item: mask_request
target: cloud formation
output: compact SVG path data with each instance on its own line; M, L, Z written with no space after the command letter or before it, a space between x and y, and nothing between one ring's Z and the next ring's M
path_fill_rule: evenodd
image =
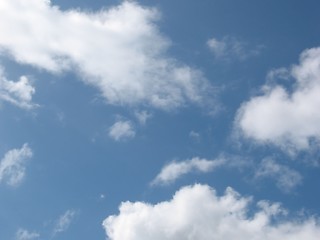
M24 109L31 109L37 106L37 105L32 102L32 97L35 93L35 89L31 84L29 80L26 76L21 76L18 81L12 81L7 79L4 73L4 69L0 66L0 100L8 102L17 106Z
M219 40L216 38L212 38L207 41L207 44L209 48L213 54L216 59L223 60L246 60L247 58L255 56L259 54L261 50L261 47L255 47L251 49L246 45L249 45L233 37L226 36Z
M182 176L192 172L209 172L213 170L217 167L222 165L226 163L226 160L222 158L220 159L213 160L201 159L197 157L188 160L177 162L172 162L164 166L160 172L156 177L151 183L153 185L164 185L172 183Z
M36 232L30 232L27 230L23 229L19 229L16 233L16 240L29 240L38 239L40 236L40 234Z
M116 141L126 140L134 137L135 135L135 131L131 122L129 121L120 121L122 120L115 122L109 129L109 136Z
M320 235L320 230L319 221L313 218L303 219L280 220L276 218L286 213L277 202L272 204L266 201L261 201L257 203L257 211L250 208L250 198L246 198L242 197L236 192L229 187L223 196L218 196L214 190L205 185L195 185L182 188L174 195L172 200L158 203L154 205L141 202L123 202L120 207L120 211L118 215L109 216L103 223L107 236L111 240L183 240L188 239L211 240L246 240L250 239L263 240L296 240L300 239L317 240ZM247 213L252 210L252 215Z
M76 215L76 211L72 210L68 210L62 215L61 215L57 221L53 230L53 235L55 235L59 233L65 232L70 226Z
M18 186L23 180L25 176L27 160L31 158L33 154L31 149L29 148L28 144L24 144L21 149L13 149L7 152L0 162L0 183L4 182L10 186Z
M84 82L98 88L108 103L122 105L131 105L143 104L166 110L182 106L190 102L195 103L200 103L204 101L210 88L208 82L200 71L183 64L166 54L171 43L162 35L156 25L156 21L160 18L159 12L153 8L144 7L132 1L125 1L118 6L92 13L83 12L78 10L62 11L57 6L53 6L49 0L12 0L0 2L0 48L2 55L9 55L19 63L28 64L52 72L57 73L69 70L73 70L77 72Z
M301 184L302 184L302 175L297 171L288 167L289 166L282 165L270 158L267 158L263 160L262 161L257 170L255 174L256 179L257 178L271 178L275 180L276 182L277 187L285 192L289 192L297 186Z
M253 139L262 144L269 143L276 145L289 152L294 152L308 149L314 144L319 144L320 136L320 113L319 109L320 103L320 48L311 48L303 52L300 57L300 63L287 71L283 69L277 74L283 78L283 73L287 78L289 74L294 81L293 88L294 89L290 90L279 84L271 85L270 83L262 87L263 95L253 97L247 102L243 103L237 114L236 125L242 134L247 138ZM275 73L273 70L273 78Z

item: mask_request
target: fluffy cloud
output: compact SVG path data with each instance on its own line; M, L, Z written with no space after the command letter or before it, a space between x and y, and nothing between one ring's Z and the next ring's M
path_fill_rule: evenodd
M144 104L163 109L172 109L186 104L189 102L202 103L210 88L207 81L199 71L183 64L176 60L167 56L167 51L170 43L158 30L156 23L160 16L156 9L144 7L132 1L125 1L119 6L93 13L88 13L77 10L63 11L51 4L49 0L12 0L8 1L1 1L0 6L0 53L9 55L20 63L27 64L53 72L59 72L69 70L74 70L78 72L84 82L99 89L109 104L130 105Z
M38 239L40 236L40 234L35 232L30 232L27 230L23 229L19 229L16 234L16 240L29 240Z
M7 183L8 185L12 186L16 186L20 184L24 178L25 176L26 166L26 161L30 158L31 158L33 154L31 149L29 148L27 144L24 144L21 149L13 149L7 152L3 158L0 162L0 183L3 181Z
M76 211L72 210L68 210L62 215L61 215L57 221L53 231L53 235L55 235L59 233L64 232L69 228L76 215Z
M255 56L259 54L261 50L261 47L256 47L253 49L249 49L246 43L243 42L232 37L225 37L220 40L216 38L212 38L207 41L207 44L209 48L213 54L216 59L233 60L244 60L252 56Z
M121 204L119 215L110 216L102 223L110 240L147 240L151 239L156 240L183 240L188 239L211 240L231 240L235 239L242 240L254 239L259 240L296 240L300 239L317 240L320 235L320 229L319 222L315 219L293 219L285 221L277 219L278 216L287 213L277 204L271 204L266 201L261 201L257 203L257 210L250 209L250 198L246 198L242 197L229 187L223 196L217 196L216 192L208 186L200 185L195 185L182 188L176 193L172 200L158 203L154 205L141 202L125 202Z
M35 92L35 88L31 85L29 79L25 76L21 76L19 80L18 81L14 81L8 80L5 76L3 68L0 65L0 100L8 102L17 106L24 109L31 109L38 105L32 103L32 97Z
M300 57L300 64L294 66L288 71L282 70L276 74L283 78L283 73L287 79L289 74L294 80L293 90L289 90L278 84L272 85L268 84L263 87L263 94L252 98L247 102L242 105L238 112L236 122L237 127L244 136L255 140L261 143L271 143L280 147L290 152L294 152L298 150L308 150L312 144L316 144L320 139L320 113L319 109L320 103L320 48L313 48L304 51Z
M273 178L276 182L277 186L282 190L286 192L289 192L298 185L302 184L302 177L300 173L286 166L280 164L276 162L273 159L269 158L265 158L261 163L258 169L255 174L256 179L257 178Z
M109 129L109 136L115 140L117 141L129 139L134 137L135 136L135 132L131 122L129 121L116 121Z
M208 172L213 170L213 169L226 163L226 160L222 158L221 159L213 160L201 159L197 157L187 160L179 162L172 162L163 167L161 171L152 182L151 184L154 185L160 184L160 185L164 184L168 184L172 183L176 180L182 176L195 171L202 172Z

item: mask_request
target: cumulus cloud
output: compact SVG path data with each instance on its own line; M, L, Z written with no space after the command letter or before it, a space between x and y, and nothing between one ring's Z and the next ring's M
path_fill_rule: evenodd
M57 221L53 230L53 235L67 231L70 226L76 215L76 211L72 210L68 210L62 215L61 215Z
M90 13L78 10L61 11L57 6L53 6L49 0L11 0L9 1L1 1L0 6L0 53L9 55L19 63L27 64L56 73L68 70L73 70L78 72L84 82L98 88L108 103L122 105L132 105L143 104L167 110L182 106L188 103L202 103L211 87L201 72L182 63L168 56L167 51L171 42L159 32L156 23L161 16L155 8L144 7L133 1L125 1L118 6L105 10Z
M261 47L255 47L251 49L246 45L249 45L233 37L226 36L220 40L216 38L212 38L207 41L207 44L209 48L213 54L216 59L233 60L245 60L250 57L255 56L259 54L261 50Z
M135 136L135 131L131 122L129 121L120 121L122 120L115 122L109 129L109 136L116 141L124 140L132 138Z
M29 240L38 239L40 236L40 234L36 232L29 232L28 230L24 229L19 229L16 233L16 240Z
M4 73L4 69L0 66L0 100L8 102L17 106L24 109L31 109L37 106L37 105L32 102L32 97L35 93L35 89L31 84L29 80L26 76L21 76L18 81L12 81L7 79Z
M161 185L168 184L172 183L182 176L192 172L209 172L213 170L213 169L226 163L226 160L222 158L221 159L213 160L202 159L197 157L191 159L183 161L177 162L172 162L164 166L160 172L156 177L151 183L153 185Z
M300 57L300 64L292 66L288 71L292 79L295 81L292 89L288 89L279 84L268 84L262 87L263 95L253 97L247 102L243 103L237 114L236 125L244 137L253 139L260 143L270 143L280 147L289 152L294 152L308 149L320 140L320 113L319 109L320 103L320 48L313 48L304 51ZM282 70L275 75L286 74L286 71Z
M7 152L0 162L0 183L3 182L11 186L16 186L20 184L24 178L25 177L26 167L27 160L31 158L33 154L31 149L29 148L28 144L24 144L21 149L13 149Z
M305 219L299 219L281 220L277 217L287 213L281 208L280 204L261 201L257 203L257 208L251 208L250 199L241 196L229 187L223 196L218 196L216 192L208 186L202 185L195 185L182 188L174 195L172 200L158 203L154 205L141 202L123 202L120 207L120 211L118 215L114 215L107 217L103 223L107 235L110 240L182 240L188 239L211 240L246 240L250 239L265 240L295 240L300 239L317 240L320 235L320 228L319 221L313 218Z
M286 192L289 192L298 185L302 184L302 175L297 171L288 167L289 166L282 165L276 162L272 159L271 158L267 158L263 160L262 161L255 174L256 179L257 178L271 178L275 180L278 187L282 190Z

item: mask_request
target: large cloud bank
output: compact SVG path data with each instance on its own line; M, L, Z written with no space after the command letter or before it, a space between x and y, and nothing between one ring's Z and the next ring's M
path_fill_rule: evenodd
M288 70L284 70L280 71L281 75L286 71L288 76L292 77L295 82L291 92L283 86L277 84L264 86L264 95L254 97L249 101L243 104L238 113L236 123L241 131L246 137L254 139L262 143L271 143L291 151L294 150L307 150L311 145L320 140L320 113L319 109L320 103L320 48L313 48L304 51L300 57L300 64L294 66Z
M9 55L19 63L31 65L48 71L57 73L69 70L76 71L81 77L83 81L99 89L107 102L112 104L129 105L144 104L163 109L170 109L184 105L189 102L201 103L208 88L208 84L201 72L183 64L167 55L167 51L170 43L158 30L156 23L160 15L156 9L144 7L132 1L125 1L119 6L93 13L76 10L64 11L53 5L47 0L8 0L0 2L0 54Z
M299 240L303 239L314 240L319 239L320 233L320 227L318 222L314 219L282 221L277 221L277 216L287 213L277 204L271 204L265 201L261 201L257 203L258 208L251 217L248 215L251 199L242 197L229 187L223 196L218 196L216 192L208 186L202 185L196 185L183 188L176 193L172 200L159 203L154 205L141 202L125 202L120 205L120 214L110 216L103 222L108 238L112 240L184 240L235 240Z

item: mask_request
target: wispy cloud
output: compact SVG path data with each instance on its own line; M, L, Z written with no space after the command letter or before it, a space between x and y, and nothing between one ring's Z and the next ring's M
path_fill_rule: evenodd
M141 125L145 125L148 119L149 120L152 116L152 114L147 111L135 111L135 116Z
M109 136L116 141L126 140L134 137L135 135L136 134L132 124L130 121L120 121L122 120L115 122L109 129Z
M133 1L124 1L119 5L106 10L90 13L78 10L63 11L52 5L51 1L43 0L28 0L28 4L23 0L11 0L0 2L0 45L2 54L8 54L19 63L28 64L55 73L71 70L76 71L83 81L99 89L105 99L111 104L134 106L140 104L168 110L182 106L188 103L200 104L207 100L211 86L200 71L182 63L168 55L168 50L170 46L170 41L160 33L156 23L161 16L155 8L144 7Z
M29 232L28 230L24 229L19 229L16 233L16 240L31 240L38 239L40 238L40 234L36 232Z
M138 240L161 239L171 240L186 239L245 240L251 239L268 240L280 239L284 240L299 239L318 240L320 235L319 219L300 217L281 220L280 217L287 213L287 210L283 209L279 203L271 203L267 201L259 201L255 206L251 206L252 198L244 197L229 187L221 197L207 185L197 185L185 187L176 192L171 200L152 204L141 202L123 202L120 207L118 215L109 216L103 223L108 239L113 240Z
M298 185L302 184L302 175L297 171L288 167L289 166L282 165L270 158L263 159L257 170L255 174L255 178L259 179L264 178L269 178L273 179L278 187L279 188L285 192L289 192L293 190Z
M53 236L58 235L56 234L61 233L67 231L75 217L77 213L75 210L68 210L62 215L61 215L57 221L53 230Z
M12 81L7 79L4 73L4 69L0 66L0 100L5 101L24 109L30 109L34 108L39 105L32 102L32 98L35 93L35 89L31 84L29 80L26 76L21 76L19 80L17 81Z
M246 43L233 37L228 36L221 39L220 40L216 38L212 38L207 41L207 44L214 56L217 60L245 60L249 58L249 57L253 57L259 55L261 51L262 47L263 46L255 46L251 47Z
M172 162L164 166L160 172L156 177L151 183L151 185L163 185L172 183L184 175L194 172L202 172L204 173L212 171L217 167L218 167L226 163L226 160L222 158L221 159L211 160L203 159L196 157L191 159L183 161L177 162Z
M31 148L29 148L28 144L24 144L21 149L13 149L7 152L3 158L0 162L0 183L3 181L7 183L8 185L12 186L16 186L20 184L23 180L25 176L27 160L31 158L33 154Z

